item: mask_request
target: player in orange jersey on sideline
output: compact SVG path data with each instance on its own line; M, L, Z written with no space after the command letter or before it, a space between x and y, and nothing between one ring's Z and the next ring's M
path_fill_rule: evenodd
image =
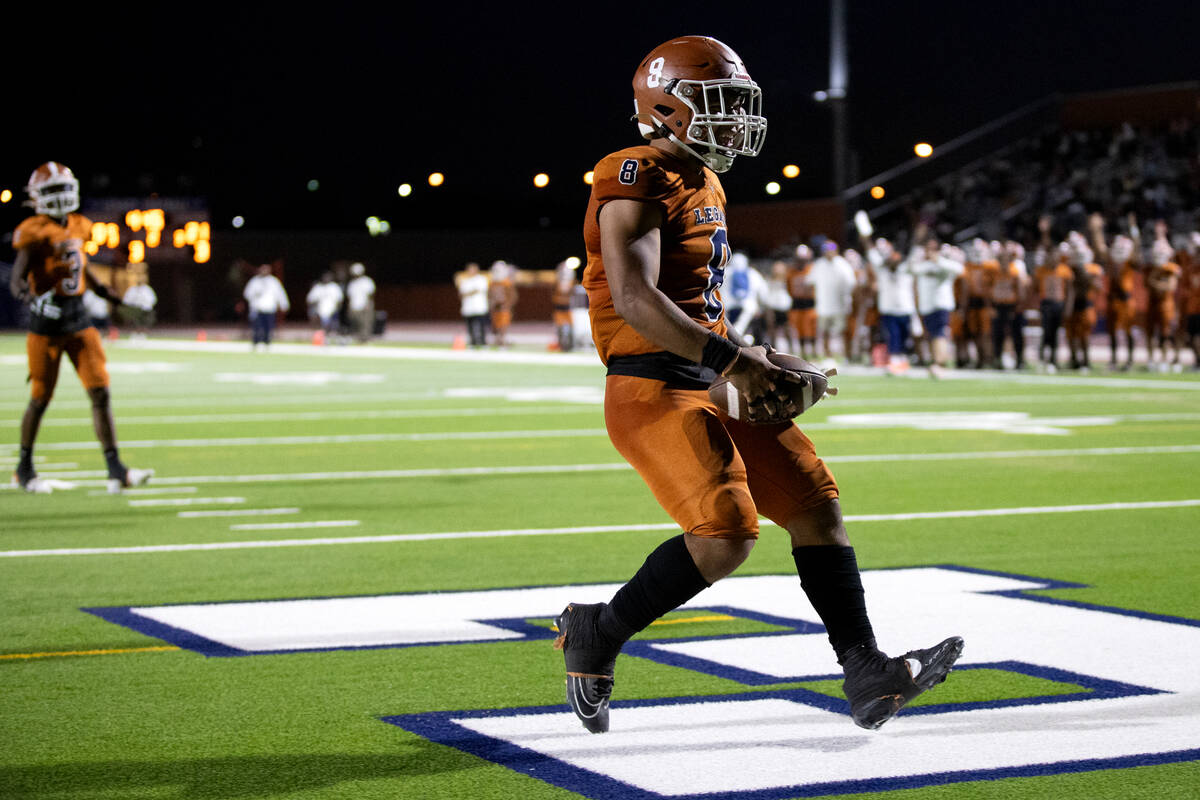
M88 271L84 243L91 238L91 221L76 212L79 207L79 184L71 170L58 162L48 162L36 168L26 187L36 214L20 222L12 238L16 256L9 287L13 296L31 303L27 350L31 396L20 425L20 455L12 481L26 491L46 492L52 485L38 478L31 456L40 424L55 389L62 355L68 355L91 401L94 431L101 445L108 468L108 490L113 493L147 482L153 471L128 468L120 461L110 403L109 380L102 341L84 305L83 295L89 288L98 296L120 307L121 300Z
M862 728L878 728L912 698L944 679L962 650L962 640L954 636L933 647L890 659L877 649L857 565L842 519L836 482L808 439L792 421L755 425L732 419L718 411L706 391L718 374L725 375L751 407L774 413L785 403L778 382L804 380L771 364L766 347L743 346L726 324L720 288L731 249L727 237L725 192L718 177L740 156L757 156L766 133L760 90L733 49L709 37L685 36L662 44L643 59L633 78L637 125L649 143L616 151L597 163L584 225L587 265L583 279L597 352L606 365L605 418L611 442L636 470L684 533L662 543L607 603L569 604L555 621L567 672L567 702L588 731L607 732L616 658L628 638L738 568L758 538L760 513L788 531L802 588L823 622L843 671L851 716Z

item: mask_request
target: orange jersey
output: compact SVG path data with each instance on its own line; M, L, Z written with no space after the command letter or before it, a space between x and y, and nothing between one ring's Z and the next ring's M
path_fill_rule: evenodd
M31 293L38 296L52 290L57 296L68 297L82 296L86 289L86 273L87 257L83 248L86 241L90 240L92 223L84 216L73 213L68 215L65 226L45 215L30 216L19 224L13 235L13 249L29 251L30 267L28 277Z
M1130 301L1134 292L1136 284L1136 278L1138 271L1131 261L1126 261L1116 266L1115 276L1110 276L1108 287L1108 294L1111 299L1117 301Z
M1158 296L1167 295L1172 295L1176 290L1182 270L1179 265L1173 262L1168 262L1162 265L1155 265L1150 267L1147 273L1147 288L1151 294Z
M1200 262L1193 262L1185 273L1182 281L1183 311L1186 315L1200 315Z
M1007 266L998 265L991 284L991 299L993 303L1005 305L1015 304L1019 301L1023 279L1021 271L1015 263L1010 262Z
M787 287L792 299L811 300L815 299L815 286L808 281L812 266L811 262L797 266L789 271L787 277Z
M1074 279L1074 274L1070 267L1064 263L1059 262L1052 265L1048 264L1041 266L1035 271L1034 278L1040 300L1049 300L1055 302L1065 302L1068 284Z
M1094 263L1088 263L1078 270L1074 270L1075 290L1076 303L1080 303L1084 298L1089 302L1095 302L1098 298L1103 287L1103 268Z
M1000 270L998 262L990 260L978 263L966 263L963 275L963 282L967 299L976 298L990 298L992 293L992 286Z
M663 349L638 333L616 312L602 259L599 220L600 208L610 200L627 199L652 203L663 211L658 289L696 323L724 336L726 329L719 291L729 253L725 220L725 193L715 173L646 144L623 149L604 158L596 165L584 229L587 263L582 282L588 294L593 336L601 361L607 364L611 357L659 352Z

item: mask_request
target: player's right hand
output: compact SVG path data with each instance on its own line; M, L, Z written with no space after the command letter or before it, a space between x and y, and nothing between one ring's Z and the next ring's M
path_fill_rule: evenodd
M780 406L786 394L776 390L781 381L797 381L798 377L772 364L767 358L767 351L762 347L740 347L737 358L726 374L729 380L748 402L751 409L757 409L764 416L775 416L781 412Z

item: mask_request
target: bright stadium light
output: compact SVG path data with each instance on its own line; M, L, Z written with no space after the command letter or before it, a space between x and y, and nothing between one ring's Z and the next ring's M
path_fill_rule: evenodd
M398 188L397 192L400 197L407 197L411 195L413 188L410 183L402 183Z
M533 182L536 188L544 188L548 185L550 178L546 173L539 173L533 177Z
M582 263L579 257L575 256L569 256L564 262L568 269L574 270L578 268Z
M231 222L232 226L236 229L239 229L243 227L245 223L245 218L239 215L234 217Z
M885 195L885 189L881 186L877 185L870 188L870 196L874 199L878 200L882 199Z
M441 186L444 182L444 175L438 171L433 173L428 176L428 184L433 187Z
M923 158L927 158L932 154L933 150L932 146L929 143L921 142L914 145L914 151L917 156Z
M593 184L594 176L594 171L590 170L584 174L583 179L584 183L589 186Z
M307 182L306 187L309 192L316 192L319 188L320 185L318 179L311 179Z
M794 164L788 164L783 167L782 172L785 178L793 179L799 176L801 171L799 166Z
M0 192L0 203L7 203L11 201L12 197L12 193L9 189L5 189Z
M770 195L775 195L779 193L781 189L780 183L773 181L767 183L765 187L765 191Z

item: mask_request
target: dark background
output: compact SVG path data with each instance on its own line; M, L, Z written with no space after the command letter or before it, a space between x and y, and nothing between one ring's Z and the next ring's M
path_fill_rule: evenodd
M74 168L91 196L200 195L207 198L217 231L241 214L253 229L361 229L368 214L383 216L395 227L578 227L588 190L580 178L604 153L638 141L632 122L631 76L642 55L664 40L685 33L713 35L737 50L764 91L770 129L761 157L741 160L724 180L732 203L765 200L764 183L781 179L781 200L829 195L830 113L811 96L828 84L829 3L804 1L786 12L746 3L544 5L513 3L401 12L396 8L320 5L311 16L296 7L123 7L74 19L66 32L53 9L24 8L25 23L9 30L5 145L0 185L18 194L35 165L54 158ZM848 0L851 182L910 158L915 141L942 142L1051 93L1102 90L1200 79L1200 2L1029 2L872 2ZM434 169L446 173L446 185L434 191L424 181ZM782 181L779 170L789 162L802 167L801 178ZM552 175L550 188L536 191L530 180L540 170ZM395 187L412 182L414 195L400 199ZM21 215L4 206L6 228Z

